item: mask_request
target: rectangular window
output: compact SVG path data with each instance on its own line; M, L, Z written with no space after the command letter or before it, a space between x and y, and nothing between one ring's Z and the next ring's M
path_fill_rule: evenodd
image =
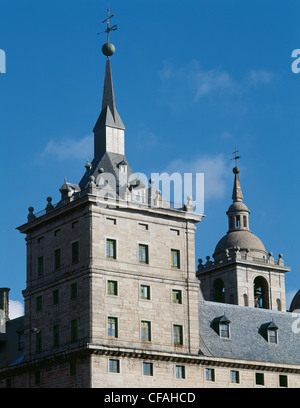
M12 380L13 379L10 378L6 379L6 388L12 388Z
M174 268L180 268L180 252L179 250L171 249L171 266Z
M118 294L118 282L116 281L108 280L107 287L107 294L109 295L113 295L117 296Z
M116 225L117 221L115 218L113 218L107 217L106 219L107 223L114 225Z
M231 369L230 374L231 383L239 383L239 372L237 371L232 370Z
M41 375L40 370L36 370L38 371L35 371L35 385L40 385L41 383Z
M170 230L173 235L175 235L179 236L180 235L180 231L178 229L174 229L172 227Z
M42 296L37 296L36 301L36 311L41 311L42 309L42 304L43 306L42 300Z
M255 373L255 379L256 385L264 385L264 374L262 373Z
M141 340L144 341L151 341L151 323L148 321L142 321L141 324Z
M25 332L22 331L18 332L18 348L19 350L23 350L24 348L24 333Z
M206 372L205 370L206 376L206 381L215 381L215 374L214 369L210 368L206 368Z
M112 259L116 259L116 240L111 239L107 239L106 242L106 255L107 257Z
M109 337L113 337L117 338L118 336L118 319L115 317L108 317L108 335Z
M140 288L140 298L143 299L150 300L150 286L145 285L141 285Z
M269 343L276 344L277 344L278 340L277 335L277 330L268 330L268 339Z
M182 345L183 343L183 333L182 326L180 325L173 325L173 334L174 344L177 345Z
M181 290L174 290L176 289L172 290L172 302L174 303L181 304L182 302L182 295Z
M44 260L43 256L39 256L41 257L38 257L38 276L43 276L44 270Z
M287 375L279 375L279 386L282 387L288 387L288 379Z
M138 223L138 225L139 229L144 230L148 230L148 224L140 223Z
M75 264L79 262L79 245L78 240L77 242L73 242L72 245L72 263Z
M185 366L177 365L175 367L175 374L176 378L184 379L185 377Z
M109 372L116 373L120 373L120 367L119 360L115 359L110 359L109 362Z
M76 299L77 297L77 282L76 282L72 284L71 283L70 289L71 293L70 294L71 299Z
M56 325L54 326L53 327L53 347L55 348L59 347L59 327L60 326Z
M224 323L220 323L219 328L220 333L220 337L225 338L229 338L229 324L225 323L224 325Z
M56 249L54 252L54 260L55 270L57 270L61 268L61 251L60 249Z
M140 263L144 263L148 264L148 246L149 245L139 244L139 261Z
M77 319L75 319L71 321L71 342L76 342L78 337L78 326Z
M54 290L53 293L53 305L59 304L59 290L57 289L58 290Z
M143 362L143 375L152 376L153 376L153 364L148 362Z
M70 364L70 376L75 376L77 373L77 366L76 361L71 361Z
M37 330L36 335L36 352L38 353L42 352L42 334L41 330Z

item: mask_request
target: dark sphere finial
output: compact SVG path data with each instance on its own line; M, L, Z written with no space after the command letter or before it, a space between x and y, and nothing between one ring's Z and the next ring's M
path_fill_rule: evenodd
M108 42L104 44L102 48L102 52L105 56L109 57L113 55L115 52L115 46L111 43Z
M239 174L240 170L237 166L233 168L233 173L235 174Z

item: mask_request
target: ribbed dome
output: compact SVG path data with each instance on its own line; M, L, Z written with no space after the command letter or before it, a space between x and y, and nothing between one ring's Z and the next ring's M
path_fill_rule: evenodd
M231 231L226 234L219 242L216 246L214 256L215 260L222 258L225 254L225 250L227 249L229 250L235 247L239 247L242 252L250 249L252 256L261 258L266 257L267 253L263 244L261 240L250 231L248 230L234 230L236 231Z

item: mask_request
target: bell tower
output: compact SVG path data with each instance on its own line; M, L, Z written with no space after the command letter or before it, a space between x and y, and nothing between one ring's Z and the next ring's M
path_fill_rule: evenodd
M233 201L227 212L229 228L227 234L218 242L213 255L214 261L211 261L209 256L205 257L207 261L204 265L200 258L198 267L197 276L200 280L200 286L205 300L275 310L286 310L285 289L285 275L291 268L285 266L281 253L275 261L272 252L267 252L261 240L251 232L249 220L250 211L243 201L243 196L239 176L240 170L236 163L233 169L234 181L232 197ZM235 149L235 162L239 158Z

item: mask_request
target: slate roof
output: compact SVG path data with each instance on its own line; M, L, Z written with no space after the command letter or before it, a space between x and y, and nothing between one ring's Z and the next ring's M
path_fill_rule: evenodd
M287 364L300 364L300 314L298 315L287 312L281 312L264 309L253 308L205 301L199 301L199 308L200 354L207 356L265 362ZM221 318L224 314L230 322L230 339L225 339L220 337L216 329L215 324L217 318ZM268 344L267 329L270 324L278 327L278 344Z
M105 173L112 174L115 178L118 185L119 178L119 169L118 165L125 162L127 165L127 173L128 177L133 174L132 170L127 161L124 155L119 154L110 152L105 152L102 157L98 157L94 158L92 162L92 166L88 174L87 171L82 178L79 184L81 191L85 189L90 180L90 176L95 176L95 183L100 173L98 170L103 169Z
M24 350L19 350L19 332L24 332L24 316L15 319L9 320L6 324L6 333L0 333L0 368L13 365L19 363L23 360L23 356Z

